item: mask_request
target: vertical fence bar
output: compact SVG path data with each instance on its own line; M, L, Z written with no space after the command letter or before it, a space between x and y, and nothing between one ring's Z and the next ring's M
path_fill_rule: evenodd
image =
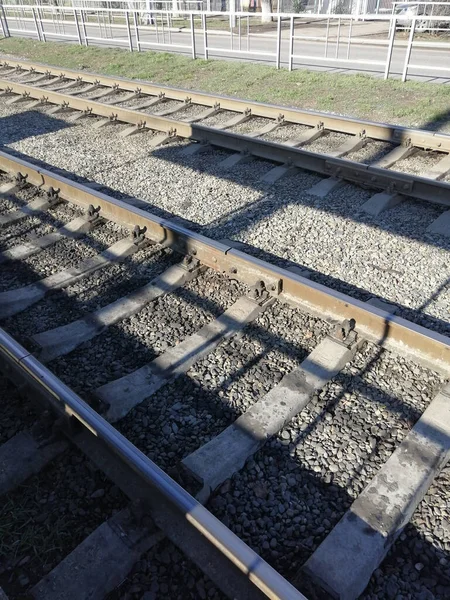
M191 35L191 39L192 59L195 60L196 58L196 47L195 32L195 28L194 17L193 13L190 13L190 17Z
M409 36L404 65L402 76L402 82L406 82L408 68L410 59L413 41L416 25L416 17L413 17L411 25L410 35Z
M39 28L35 10L34 7L31 7L33 17L37 34L38 36L39 41L42 41L41 33Z
M5 37L11 37L10 34L7 18L4 8L3 4L0 5L1 9L3 18L4 26Z
M158 20L160 15L157 13L155 16L155 21L156 39L158 44L159 44L160 36L159 31Z
M350 54L351 41L352 31L353 19L351 18L350 20L348 37L347 48L347 52L346 59L349 60Z
M75 24L76 27L79 44L82 45L82 41L79 23L76 9L74 8L73 7L73 12Z
M204 52L204 56L205 60L208 60L208 48L207 33L207 29L206 16L203 12L202 17L203 34Z
M38 22L40 26L42 38L43 41L46 42L46 34L45 34L43 18L42 16L37 15L38 18L39 16Z
M391 28L389 38L388 50L386 60L386 65L384 75L384 80L388 79L389 75L394 43L396 28L396 17L391 22Z
M169 43L171 46L172 42L172 32L171 34L172 24L171 17L169 12L167 12L167 21L168 35Z
M292 15L290 18L290 28L289 49L289 71L293 71L293 66L294 44L294 18Z
M125 17L127 30L128 35L129 47L130 52L133 52L133 48L131 32L129 17L128 11L126 9L125 13Z
M339 54L340 40L341 21L341 19L339 16L338 23L337 39L336 43L335 58L337 59Z
M142 51L141 50L140 38L139 34L138 23L138 16L136 12L133 13L134 26L136 42L136 44L138 52Z
M230 15L229 21L230 33L230 49L233 50L233 18L231 12Z
M327 23L326 33L325 46L325 51L324 55L326 59L327 56L328 48L329 35L330 19L328 16Z
M280 69L281 44L281 18L282 17L278 16L277 29L277 34L276 55L276 69Z
M238 48L240 52L241 50L241 16L239 16L238 19Z
M249 16L247 16L247 51L251 50L250 49L250 33Z
M81 9L80 12L81 25L84 37L85 45L87 46L89 45L86 27L85 16L83 9Z
M61 13L61 30L64 35L65 33L65 27L66 13L64 8L63 11Z

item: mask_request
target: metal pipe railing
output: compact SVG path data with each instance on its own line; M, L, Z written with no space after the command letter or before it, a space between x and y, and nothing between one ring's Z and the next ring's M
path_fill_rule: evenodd
M358 36L357 19L351 14L327 15L325 28L323 15L273 13L274 26L272 30L262 32L255 28L260 18L260 14L240 11L214 12L201 10L175 11L151 8L153 0L133 2L133 10L119 8L77 8L76 5L90 6L98 0L71 0L71 6L56 7L37 3L32 5L3 3L1 7L1 31L5 37L12 35L27 35L42 41L62 38L75 41L81 45L97 42L128 47L130 51L146 49L181 51L195 59L200 53L207 61L210 57L231 56L245 60L258 56L264 58L278 69L285 65L291 70L297 66L313 64L319 66L337 64L352 70L368 67L383 74L386 79L393 75L393 65L403 65L397 71L404 82L412 69L415 73L429 69L429 64L411 63L412 56L417 57L416 48L432 48L443 52L443 65L450 64L445 52L450 49L450 42L416 38L420 23L423 30L423 15L408 16L406 27L404 15L370 15L370 21L386 23L386 32L376 39ZM450 31L450 15L431 15L425 17L427 26L433 32ZM365 58L354 51L355 46L368 45L374 46L373 57ZM396 34L399 28L408 29L408 41L401 40ZM305 35L299 26L306 20L313 31ZM435 71L446 73L450 71L446 66L432 66ZM423 2L424 5L449 5L441 2ZM242 27L243 18L246 26Z

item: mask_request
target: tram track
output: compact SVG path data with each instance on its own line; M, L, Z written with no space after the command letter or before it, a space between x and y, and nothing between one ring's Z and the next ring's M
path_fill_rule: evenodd
M415 198L448 207L450 203L450 183L446 179L450 169L450 136L444 134L277 106L155 85L144 82L97 75L8 59L0 73L0 86L10 103L25 102L30 108L51 105L50 114L74 111L73 120L91 116L102 117L93 127L100 127L113 123L125 123L132 126L120 132L123 137L146 129L154 133L150 146L158 147L178 137L192 142L184 151L188 156L202 151L209 145L234 152L221 162L221 169L230 170L253 157L278 163L275 167L263 176L262 182L270 184L303 168L326 177L308 192L323 198L344 181L379 191L361 208L368 213L376 215L400 202L403 197ZM402 164L411 157L424 152L424 172L402 172ZM378 157L371 161L352 159L363 149L379 143L384 145ZM320 150L320 143L330 135L337 135L338 142L325 152ZM448 212L429 230L444 233L448 222Z
M399 435L390 453L383 445L384 434L372 433L367 460L370 467L360 484L360 495L333 516L335 523L313 548L303 569L288 576L300 587L310 578L313 592L322 589L356 598L363 591L375 569L402 530L449 456L448 378L450 371L450 340L369 303L358 301L198 233L1 151L2 194L9 202L2 210L2 233L23 224L2 248L0 270L13 267L18 279L1 278L0 310L6 331L2 331L2 369L21 386L29 387L58 418L57 427L91 457L134 502L138 498L155 523L230 597L254 597L254 586L270 597L303 597L200 505L135 447L150 455L203 503L212 499L214 510L221 514L220 489L239 484L240 474L271 441L285 433L292 419L299 424L313 405L332 422L335 402L347 403L339 394L342 377L359 381L381 350L400 356L424 382L419 392L420 401L398 397ZM3 493L52 461L52 440L42 447L26 435L30 464L14 464L12 448L23 448L25 434L15 434L0 448ZM49 596L66 580L72 562L64 561L30 591L36 598ZM234 381L236 368L250 373L244 385L221 389L224 380ZM357 539L368 552L335 552L348 539ZM39 236L29 240L25 231L33 219L45 221ZM123 287L107 289L117 275L118 264L124 271ZM319 400L335 389L333 401L323 413ZM386 484L387 509L380 512L379 493ZM68 266L65 256L72 255L71 244L82 249ZM391 479L400 484L399 494L388 487ZM80 548L74 560L82 561L86 548ZM336 464L328 474L337 483ZM107 274L100 284L95 278L102 272ZM185 399L194 398L190 408L184 406ZM372 551L376 562L364 560ZM59 315L51 316L61 300ZM122 438L108 421L125 434ZM91 289L91 300L82 296ZM91 405L80 401L79 392Z

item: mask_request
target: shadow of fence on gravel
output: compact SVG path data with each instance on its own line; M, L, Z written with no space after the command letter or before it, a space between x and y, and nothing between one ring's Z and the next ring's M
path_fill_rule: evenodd
M261 492L261 482L266 476L263 468L258 470L249 465L229 481L210 501L210 507L234 529L237 523L242 529L235 531L247 541L251 538L245 533L258 525L261 529L261 544L254 544L254 549L288 577L293 576L298 568L352 503L354 496L361 488L361 471L355 468L345 484L328 472L324 475L316 473L291 454L295 447L318 429L323 429L328 421L327 415L335 416L346 392L353 389L367 372L376 368L383 351L379 350L370 362L356 374L359 379L355 382L355 374L340 374L337 379L343 389L337 394L327 394L316 400L319 410L305 429L284 444L282 436L272 440L251 460L255 465L262 464L271 456L273 465L266 482L267 490ZM141 424L136 432L135 426L137 409L117 426L137 445L144 445L152 438L152 450L145 449L157 462L161 462L161 450L165 453L162 460L165 469L176 466L179 460L192 451L210 434L209 423L203 418L206 410L214 416L216 425L225 426L238 415L238 411L229 406L225 417L223 411L224 400L220 393L239 381L255 367L260 369L271 348L279 348L286 357L297 362L308 353L300 338L295 344L254 325L246 328L245 333L263 341L263 350L246 361L214 389L195 383L189 375L183 375L176 384L168 384L141 407L151 417L147 426ZM450 571L444 560L450 561L447 551L438 550L414 525L408 525L403 534L407 537L395 545L381 568L388 578L403 591L397 576L400 564L405 583L417 576L419 580L417 594L434 591L436 598L447 598L450 592ZM226 222L235 233L243 230L243 219L259 221L272 215L276 208L268 197L238 211L206 227L196 227L214 237L222 236L221 221ZM79 389L86 389L87 380L92 374L105 368L101 344L93 354L91 373L85 369L90 360L80 361L80 354L86 350L87 344L61 361L57 372L66 379L70 376L70 386L78 378ZM366 383L362 394L371 410L376 405L389 405L390 411L402 418L405 432L420 415L419 410L405 406L403 400L386 391L382 392L373 384ZM193 412L200 416L183 422L185 444L180 443L176 452L170 448L177 438L176 432L163 431L163 421L175 422L171 408L179 402L188 402L192 406L186 412L186 418ZM134 357L143 344L123 328L116 328L115 349L121 358ZM244 493L261 516L253 518L247 527L235 521L230 506L237 503ZM322 283L364 299L369 293L354 286L319 273L313 273L313 277ZM172 292L190 305L205 308L215 316L222 311L212 300L203 301L192 291ZM283 523L277 530L275 516L271 514L281 503L289 505L283 511L293 510L295 515L282 519ZM331 207L325 208L321 206L321 210L332 211L352 219L373 223L369 218ZM435 328L444 328L447 323L420 313L425 304L417 312L408 309L416 319L430 319ZM290 261L253 248L252 252L273 262L286 266ZM353 424L357 431L357 438L367 434L365 420L356 419ZM164 148L155 152L164 159L173 161L173 149ZM327 498L327 504L332 508L329 515L317 508L322 498ZM67 291L63 290L54 295L64 296L75 306L81 302L78 296L67 297ZM372 450L373 455L387 439L371 432L377 443ZM164 216L173 216L148 202L148 209ZM276 540L275 548L263 546L269 535ZM284 187L276 185L270 192L282 196ZM394 449L395 439L390 425L389 430L390 449ZM271 494L276 495L275 507L270 509L268 500ZM287 474L296 476L295 485L287 484ZM141 354L146 362L158 353ZM368 588L376 590L377 574ZM4 323L14 333L13 320ZM424 565L420 572L414 568L416 562ZM309 517L315 510L317 518L307 522ZM104 352L107 334L103 333L102 342ZM114 192L114 196L126 199L126 195ZM442 244L434 238L426 243ZM162 324L153 322L154 332ZM123 294L122 289L117 284L116 293ZM72 173L58 172L74 179ZM31 161L48 167L43 161ZM83 177L76 177L76 181L84 181ZM293 527L293 531L287 534L288 527ZM253 394L253 400L259 396L258 392ZM324 527L324 518L330 523ZM114 377L109 370L107 377ZM269 524L265 519L269 513ZM260 188L264 194L267 188ZM105 290L99 289L99 295Z
M172 439L172 433L161 432L162 426L161 416L167 417L167 409L183 399L195 393L197 399L192 402L194 412L202 414L205 410L212 414L215 424L224 427L237 416L237 412L229 408L225 419L222 412L223 408L219 393L239 380L254 367L261 367L261 361L268 355L267 350L245 363L231 376L223 381L219 389L212 390L192 383L189 376L182 376L177 384L168 384L158 398L153 398L145 404L149 407L150 425L150 436L157 438L153 443L154 459L158 462L158 452L163 448L166 453L164 467L177 462L183 455L170 456L166 454L174 451L167 449L177 436ZM420 581L418 593L429 591L444 582L450 583L448 571L442 563L448 554L434 547L433 543L423 538L421 532L410 524L405 531L406 539L403 544L399 542L394 548L383 565L382 570L392 568L394 584L398 575L398 566L405 555L413 555L418 562L425 565L419 576ZM322 478L290 455L289 446L285 445L277 438L268 444L268 448L261 450L255 458L256 464L260 461L264 461L268 454L276 457L277 461L283 462L283 468L277 468L277 476L281 481L286 479L285 473L296 473L301 475L299 485L314 486L320 495L328 497L330 505L335 505L333 498L337 496L342 499L340 505L343 510L336 511L334 516L326 519L333 525L350 505L353 499L347 489L361 475L356 468L345 487L342 483L335 485L333 477ZM266 559L288 576L293 575L295 571L326 535L327 528L323 528L324 515L319 514L317 522L293 537L286 535L286 541L295 546L277 542L282 551L277 550L275 556L272 547L254 547ZM304 432L290 443L298 443L316 430L323 428L329 414L333 415L342 400L342 394L331 398ZM386 393L380 398L379 390L373 385L367 385L365 392L369 404L389 403L394 413L405 415L405 409L400 401ZM82 368L78 358L86 348L82 347L78 356L74 353L65 359L60 367L74 375L79 366L78 377L81 389L85 389L86 370ZM141 343L121 328L116 343L122 355L126 352L133 357ZM274 207L267 198L263 201L268 211L264 211L264 205L257 201L245 217L259 219L272 215ZM313 277L317 276L319 281L332 287L343 286L345 293L369 294L344 282L316 273ZM194 439L182 449L185 454L194 449L192 442L198 445L199 439L198 418L187 428L187 432ZM280 501L303 506L305 493L300 489L294 498L291 493L291 500L282 500L287 497L280 486ZM139 437L133 439L132 431L134 415L126 419L118 426L139 446ZM299 349L296 345L283 343L283 350L290 357L298 361ZM291 261L253 249L252 252L285 266ZM406 579L411 580L417 573L417 569L411 568L412 562L408 560L404 569ZM270 526L261 526L265 534L266 530L279 541L283 538L284 526L279 530L274 529L275 533L270 532ZM213 224L204 231L213 237L221 234L220 224ZM191 293L183 293L184 299L193 306L199 305L199 298ZM240 227L241 211L237 210L236 219L232 218L231 227L238 231ZM297 514L308 514L314 507L314 500L308 495L311 506L302 508ZM407 412L408 427L419 415L417 411ZM269 347L280 343L276 336L269 337L264 343ZM245 330L258 337L264 331L252 326ZM149 204L149 209L165 216L172 215ZM205 304L202 300L202 305L215 313L217 309L212 302ZM436 319L433 325L441 329L448 324ZM232 489L235 481L241 480L242 474L237 474L230 484ZM353 377L349 377L343 388L348 390ZM75 305L80 301L76 296L70 299ZM369 369L369 365L357 376L361 377ZM450 585L446 585L442 597L449 591ZM204 423L203 431L205 436L208 423ZM220 492L211 501L213 507L215 498L220 497ZM138 436L145 432L141 426ZM233 521L227 515L226 519L233 525ZM423 317L418 313L414 315L419 319ZM376 576L370 585L375 586ZM378 357L372 360L374 366ZM34 162L40 162L42 166L49 166L39 161ZM439 584L432 583L435 578ZM66 295L63 290L59 295ZM427 315L422 318L432 319ZM363 424L358 434L363 431ZM77 177L78 182L84 179ZM118 194L125 199L126 195ZM226 498L228 492L223 492ZM324 531L317 532L322 527ZM260 479L256 475L256 482ZM376 446L373 452L378 451ZM228 500L225 506L229 507ZM179 295L180 291L173 294ZM113 195L118 196L117 191ZM236 533L242 535L242 531Z
M421 127L421 129L427 129L431 130L436 131L443 127L450 124L450 110L445 110L440 113L432 120L425 122Z
M326 425L329 415L335 416L345 393L353 388L370 369L375 369L381 349L368 364L356 374L359 378L355 384L355 374L340 374L337 379L342 391L337 394L328 394L315 400L316 408L309 426L285 445L282 437L273 438L253 459L253 463L263 465L268 456L276 466L267 480L267 497L261 502L261 485L266 469L262 468L248 479L252 467L247 466L227 483L228 491L219 492L209 501L212 511L249 543L270 563L290 578L350 506L356 493L361 490L361 475L355 467L345 484L330 473L323 475L314 472L297 457L291 455L295 446ZM239 354L245 347L237 340L236 351L241 357L241 365L215 387L205 385L201 378L195 382L190 375L182 375L176 383L168 384L124 419L117 426L128 438L171 474L180 460L233 421L239 414L239 410L227 404L226 391L249 375L256 382L255 376L265 370L270 350L278 349L286 359L300 362L308 352L301 337L295 343L258 325L250 325L245 330L246 335L261 342L262 350L254 355ZM141 352L141 361L146 363L159 353L155 349L142 351L142 342L124 328L115 328L115 337L106 332L63 359L50 363L50 367L70 385L84 391L98 373L109 381L118 376L108 367L119 361L122 372L129 372L130 366L122 361L128 357L136 369L135 357ZM419 562L425 566L418 577L418 593L436 589L447 577L442 561L447 555L422 536L412 524L405 530L406 540L396 545L381 568L388 574L392 568L392 581L398 581L398 561L404 559L405 581L415 576L414 564ZM379 405L386 405L407 430L421 414L414 407L404 406L402 400L387 392L380 393L373 383L368 382L363 386L369 409ZM216 317L223 310L211 299L205 301L190 289L172 293L192 307L201 307ZM233 516L229 507L238 504L242 494L255 509L255 514L248 514L249 526L243 526ZM379 452L379 444L387 444L392 451L396 438L390 430L388 438L369 433L378 441L371 453ZM277 519L271 514L281 502L284 506L283 513L293 510L293 515L281 520L281 525L276 529ZM357 419L352 423L357 430L356 440L368 439L363 424ZM156 318L149 328L164 335L164 325ZM331 513L319 511L315 518L311 518L316 508L326 502L331 509ZM256 401L264 392L264 388L253 387L252 398ZM72 295L66 299L76 307L81 298ZM14 333L14 321L18 316L3 323ZM289 475L297 478L294 487L286 484ZM267 500L272 494L276 498L273 509ZM105 351L112 344L113 355L105 357ZM273 537L276 541L275 548L265 546ZM274 373L281 366L277 364L270 376L275 385ZM177 432L167 426L177 422ZM67 291L63 290L54 295L67 296ZM319 320L311 317L310 328ZM172 408L181 402L182 410ZM98 290L99 297L104 291L103 287ZM89 346L92 354L85 355ZM254 533L259 526L261 534ZM217 500L224 497L225 504ZM181 327L184 318L179 316ZM376 576L370 585L375 586ZM147 425L141 419L147 417ZM324 519L330 524L324 527Z
M263 196L262 198L226 214L207 225L201 225L166 210L149 201L138 202L139 208L146 210L160 217L172 219L180 225L186 226L191 230L219 240L228 237L236 239L249 223L258 223L270 218L283 204L278 207L272 197ZM364 302L377 295L356 285L315 270L287 257L258 248L246 243L243 251L281 267L302 266L311 273L311 280L325 285ZM413 322L446 335L450 335L450 322L422 312L424 308L434 299L448 291L450 283L446 278L437 290L433 292L427 302L417 308L413 308L397 303L398 315ZM16 157L28 160L39 167L45 168L55 173L83 184L90 183L92 181L68 171L54 167L47 162L29 157L14 149L8 148L8 152ZM440 236L422 236L418 234L411 239L431 244L435 242L437 246L450 251L450 241ZM135 196L101 185L101 191L113 197L136 205ZM381 222L381 228L386 227L388 231L404 237L405 233L401 222L390 223L388 218ZM327 212L333 212L358 221L359 213L342 212L341 207L326 207ZM284 182L280 182L270 190L269 194L278 194L283 198ZM362 223L374 222L374 218L360 214ZM158 152L180 153L178 149L169 148ZM390 273L380 269L380 277L387 277ZM313 182L318 176L310 175ZM289 255L289 246L285 254ZM326 210L321 205L319 210ZM264 194L268 191L264 186ZM378 295L381 300L386 298Z
M22 141L30 137L34 137L52 133L72 126L65 121L36 110L31 110L16 114L0 117L0 149L4 146Z

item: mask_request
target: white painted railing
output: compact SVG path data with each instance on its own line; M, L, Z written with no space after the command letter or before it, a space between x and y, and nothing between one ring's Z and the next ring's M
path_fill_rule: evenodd
M368 71L382 73L386 79L393 74L400 74L404 82L410 73L427 76L431 66L434 73L450 77L450 39L441 33L450 26L450 16L427 16L428 29L419 33L417 23L423 21L423 16L410 15L406 24L403 17L396 14L366 16L363 23L351 15L312 15L285 13L274 13L269 16L272 22L261 26L261 14L250 12L212 12L200 10L183 10L153 9L153 0L134 0L133 8L99 8L91 5L94 0L73 0L72 6L59 6L39 4L0 4L0 32L6 37L11 35L33 37L42 41L63 39L85 45L91 44L126 47L131 51L148 49L181 52L195 58L229 58L269 63L278 68L285 66L291 70L301 66L322 67L337 67L354 71ZM433 50L434 64L430 64L426 51ZM366 35L372 28L376 29L377 37Z

